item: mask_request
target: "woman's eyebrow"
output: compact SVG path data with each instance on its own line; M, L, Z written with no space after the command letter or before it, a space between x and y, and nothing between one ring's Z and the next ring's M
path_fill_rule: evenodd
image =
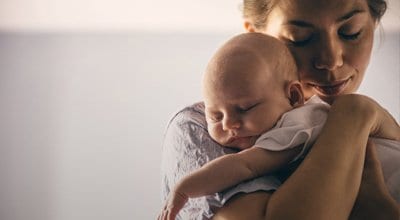
M311 28L315 26L311 23L305 21L299 20L290 20L286 22L282 25L292 25L300 27ZM351 11L343 16L342 16L336 20L337 23L342 22L349 19L355 15L360 13L364 13L367 11L359 9L354 9L356 10Z
M338 19L337 20L338 23L349 19L355 15L361 13L365 13L365 10L357 9L354 10L346 14Z
M282 25L292 25L296 26L310 28L315 26L310 23L304 21L298 20L290 20L286 22Z

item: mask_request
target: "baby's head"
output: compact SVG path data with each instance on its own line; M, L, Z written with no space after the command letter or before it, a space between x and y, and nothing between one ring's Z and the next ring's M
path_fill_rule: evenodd
M285 45L275 38L260 33L247 33L236 36L223 45L210 60L203 79L203 94L208 130L212 138L222 145L241 149L245 149L253 146L257 138L263 133L271 129L283 114L297 106L303 104L304 100L297 74L297 70L294 59Z

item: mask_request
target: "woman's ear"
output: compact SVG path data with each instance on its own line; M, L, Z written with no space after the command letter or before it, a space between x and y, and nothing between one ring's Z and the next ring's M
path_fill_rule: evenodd
M379 20L375 20L374 25L374 30L376 30L380 25L381 24Z
M296 80L297 81L292 81L287 84L287 95L289 99L291 105L295 108L303 105L305 100L304 101L304 96L300 82Z
M255 32L255 29L253 25L250 21L246 20L244 22L244 27L246 31L252 33L250 32Z

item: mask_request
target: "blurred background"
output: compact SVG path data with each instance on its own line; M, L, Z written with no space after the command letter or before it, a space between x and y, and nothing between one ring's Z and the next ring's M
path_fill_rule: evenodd
M201 76L208 60L218 46L233 35L243 32L240 5L241 1L235 0L168 1L102 0L0 0L0 219L8 220L154 219L160 208L160 164L163 134L168 121L174 113L184 106L201 100L200 87ZM371 63L364 82L359 92L373 97L400 121L400 1L389 0L389 8L376 35L376 41Z

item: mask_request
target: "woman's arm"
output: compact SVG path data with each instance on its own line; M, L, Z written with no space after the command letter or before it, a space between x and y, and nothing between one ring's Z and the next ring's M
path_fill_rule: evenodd
M388 220L396 220L400 219L400 208L389 194L385 185L382 171L373 142L369 141L367 146L365 158L364 168L362 176L362 180L359 193L349 219L352 220L363 220L368 219L375 220L379 220L383 219ZM266 219L266 208L272 193L259 191L254 193L246 194L238 194L227 202L212 219L216 220L232 220L255 219ZM238 210L246 210L246 212L240 211Z
M390 129L398 127L397 123L377 104L367 97L356 95L346 95L337 99L333 105L321 134L305 159L298 168L273 195L263 192L257 194L264 199L255 200L252 204L259 202L264 203L264 209L257 213L264 213L260 216L253 216L240 219L347 219L350 215L351 210L356 199L360 185L364 162L366 145L369 135L373 133L385 137L394 137L398 134ZM251 204L246 203L247 196L238 196L234 201L220 210L214 219L222 219L229 215L235 216L236 206L242 205L242 210L247 210Z

